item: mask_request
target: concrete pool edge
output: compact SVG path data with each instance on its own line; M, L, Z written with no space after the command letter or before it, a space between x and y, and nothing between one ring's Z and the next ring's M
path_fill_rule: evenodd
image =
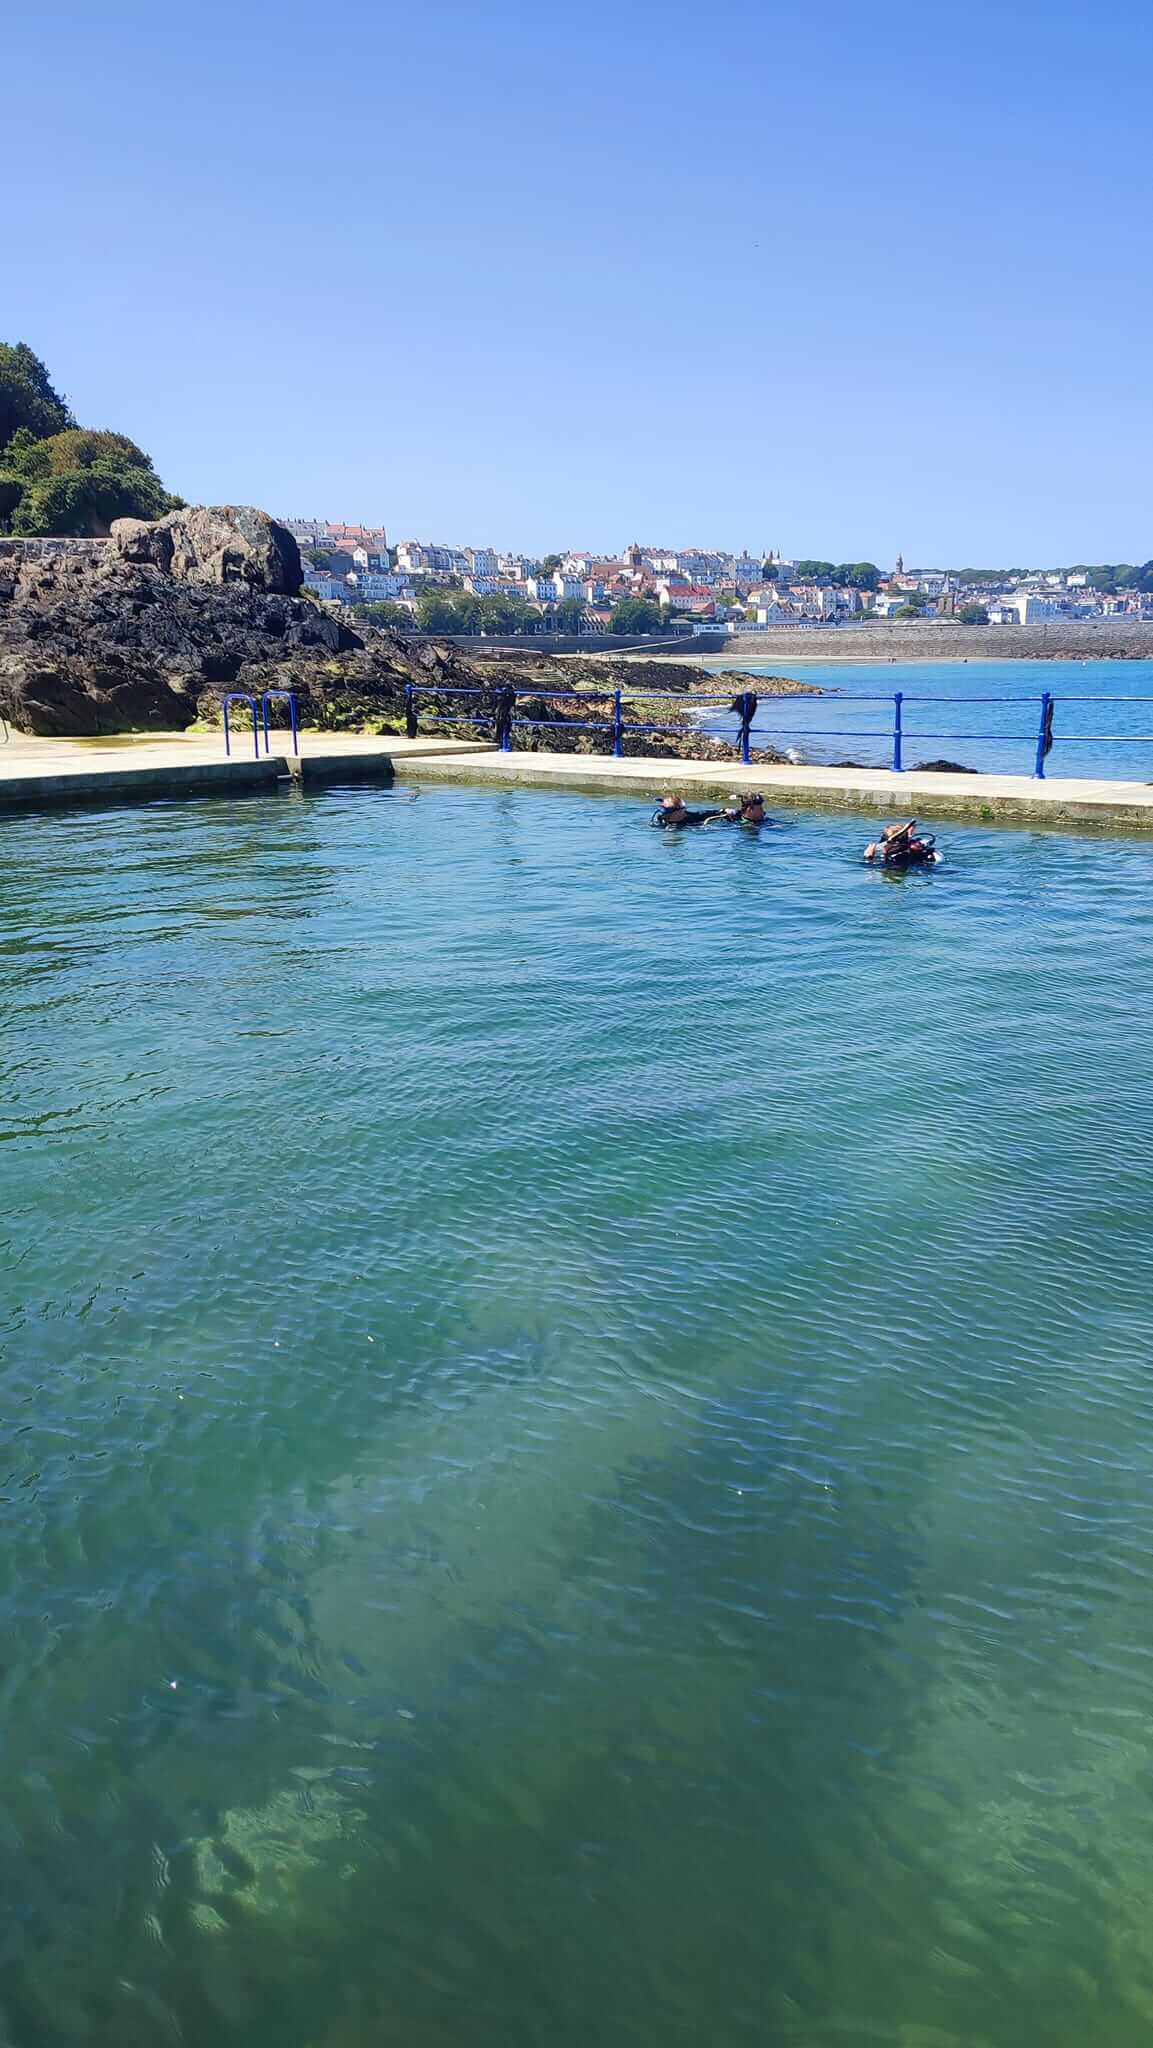
M398 778L518 787L526 785L651 796L673 787L703 798L725 798L740 790L761 789L772 804L814 809L865 811L989 822L1042 822L1054 826L1106 826L1153 832L1153 788L1142 784L1066 778L1049 782L1021 776L896 773L885 770L755 766L646 757L617 759L543 754L508 755L491 752L451 758L433 756L395 764Z
M49 808L102 801L149 801L180 796L298 789L364 780L390 784L396 779L653 796L673 786L708 800L759 787L774 806L989 822L1046 823L1049 827L1153 832L1153 785L1108 780L975 774L940 774L867 769L750 765L649 757L616 758L542 752L502 754L482 742L307 734L301 758L285 753L220 759L215 737L136 739L91 759L75 741L27 743L13 756L0 749L0 808Z
M111 801L140 801L323 785L330 781L372 780L389 784L394 778L394 757L434 754L441 760L482 743L335 735L310 735L306 752L300 757L279 750L258 756L238 748L231 757L221 758L219 735L124 735L121 745L112 740L37 740L20 737L12 749L0 748L0 809L54 808Z

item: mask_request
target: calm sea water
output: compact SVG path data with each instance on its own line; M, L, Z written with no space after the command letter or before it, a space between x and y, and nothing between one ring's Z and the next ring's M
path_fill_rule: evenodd
M819 762L849 759L864 765L890 766L892 757L893 691L903 692L904 766L945 757L980 771L1033 774L1042 690L1054 695L1054 746L1045 765L1047 777L1106 776L1146 781L1153 778L1153 661L1121 661L799 662L783 654L777 661L739 664L754 673L785 673L846 695L821 702L790 701L777 707L764 699L755 726L767 741L794 746L804 759ZM740 652L708 666L733 667Z
M4 1011L4 1213L0 2038L12 2048L378 2048L891 2043L897 2048L1146 2048L1153 2019L1153 1264L1153 1093L1144 1017L1153 983L1153 846L951 826L942 870L893 880L854 860L873 821L796 816L776 835L658 836L631 799L433 789L187 804L6 820L0 974Z

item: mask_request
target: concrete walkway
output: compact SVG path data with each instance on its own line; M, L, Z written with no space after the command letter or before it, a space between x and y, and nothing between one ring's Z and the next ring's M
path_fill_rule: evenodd
M887 770L755 766L646 757L621 758L540 752L502 754L482 741L309 733L303 736L301 758L292 757L285 732L272 733L273 754L256 759L238 738L231 760L224 757L220 733L136 735L93 741L14 736L0 747L0 804L55 804L104 798L137 799L287 785L293 778L309 786L333 781L415 779L626 792L649 798L674 788L708 800L759 787L772 805L864 811L895 817L998 819L1153 831L1153 786L1135 782L1016 776L909 773L898 776Z
M882 770L780 766L772 767L638 757L621 758L545 753L502 753L477 749L461 760L434 756L409 765L397 757L397 777L625 791L651 796L676 789L695 798L716 798L751 789L763 790L771 805L866 811L897 817L996 819L1040 821L1055 825L1120 825L1153 831L1153 785L1118 781L975 774L903 773Z
M288 733L270 733L271 755L254 757L251 732L234 740L232 757L225 757L220 733L123 735L93 740L44 738L13 734L0 747L0 805L54 804L124 797L140 799L274 786L293 777L312 783L361 778L392 781L395 761L434 753L442 762L458 753L490 750L481 742L307 733L300 758L292 755Z

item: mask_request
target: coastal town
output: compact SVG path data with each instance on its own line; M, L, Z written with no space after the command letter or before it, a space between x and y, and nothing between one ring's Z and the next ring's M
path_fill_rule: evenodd
M777 626L824 626L892 619L1011 625L1153 617L1153 565L1086 565L1046 570L909 568L900 554L890 569L866 561L839 564L816 558L789 558L774 549L737 552L631 544L615 555L577 549L537 558L488 546L458 546L407 539L390 545L385 528L289 517L285 522L304 554L308 589L325 602L366 610L382 622L429 631L695 632L758 632Z

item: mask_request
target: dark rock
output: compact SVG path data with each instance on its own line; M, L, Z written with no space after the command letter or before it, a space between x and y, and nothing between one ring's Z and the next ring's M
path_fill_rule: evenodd
M958 773L977 773L978 771L966 765L945 759L938 759L915 763L912 772Z
M254 507L184 507L155 522L126 519L113 522L111 535L114 546L125 561L157 567L180 581L214 585L236 583L293 596L299 594L304 579L298 544L289 530Z
M240 507L174 514L160 522L118 521L113 544L101 549L26 549L14 542L0 545L0 709L18 729L47 734L186 727L199 716L213 716L227 688L289 688L298 691L303 719L337 726L388 718L403 706L404 683L469 680L468 664L452 650L427 642L412 652L399 637L367 626L354 630L346 619L291 590L300 563L294 539L265 516Z

